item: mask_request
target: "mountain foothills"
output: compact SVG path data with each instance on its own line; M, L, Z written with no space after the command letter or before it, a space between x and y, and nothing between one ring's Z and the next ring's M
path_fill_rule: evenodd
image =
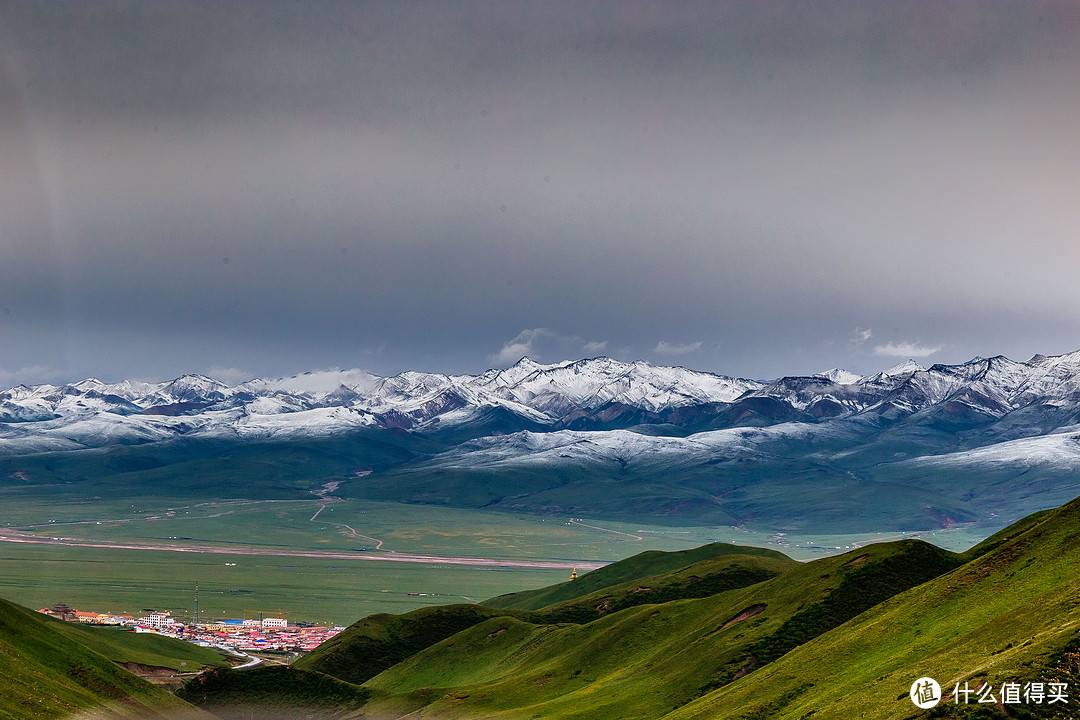
M0 600L0 717L14 720L73 717L81 710L87 714L76 717L150 718L161 717L213 720L211 716L198 710L166 690L155 686L120 667L121 663L135 662L177 666L180 661L168 656L176 653L193 667L224 664L217 653L165 638L138 637L131 633L99 632L72 626Z
M171 695L117 666L147 652L120 633L99 637L0 600L0 716L14 718L107 717L156 718L441 718L690 719L919 718L1073 718L1080 695L1080 586L1074 568L1080 564L1080 502L1028 516L960 555L917 540L875 544L836 556L799 564L774 551L717 544L674 553L646 552L546 589L495 597L483 604L428 607L402 615L374 615L363 619L294 664L242 670L208 669ZM934 677L942 687L937 708L919 711L908 697L913 681ZM180 641L154 637L158 657L176 655ZM1009 686L1025 691L1006 695Z
M930 529L970 522L996 529L1034 509L1059 505L1076 494L1080 453L1080 357L1080 353L1015 362L1001 357L923 368L911 361L865 378L841 370L765 382L600 358L542 366L526 358L509 368L474 376L408 372L385 378L358 371L308 373L278 380L254 380L232 386L198 375L161 383L84 381L70 385L19 386L0 393L0 487L9 494L55 487L68 495L122 493L125 486L165 485L177 491L198 481L234 496L286 497L306 494L330 480L342 481L337 494L369 499L684 524L753 526L781 531L847 532Z
M360 718L520 718L682 720L695 718L744 719L864 718L886 720L926 717L973 718L1073 718L1080 696L1080 584L1074 569L1080 564L1080 500L1029 516L960 555L917 540L877 544L807 563L796 563L775 552L715 545L680 554L644 553L542 591L494 598L483 605L453 605L365 618L300 660L290 670L212 671L189 682L178 695L206 710L227 715L238 700L272 710L306 705L295 689L308 682L334 681L364 695L325 703L317 709L328 716ZM942 688L937 708L920 711L909 698L910 685L921 676L935 678ZM1015 698L1006 687L1027 688Z
M370 615L291 665L228 671L212 658L196 663L211 666L172 695L117 667L126 660L146 659L147 647L134 647L130 632L97 636L0 600L0 716L18 719L74 717L241 718L535 718L635 720L861 718L881 720L916 718L1073 718L1080 693L1080 500L1028 516L960 555L917 540L874 544L840 555L800 564L775 551L721 544L672 553L646 552L552 587L491 598L483 604L432 606L402 615ZM938 707L918 710L908 697L912 683L927 676L941 683ZM178 660L180 641L153 637L158 664Z

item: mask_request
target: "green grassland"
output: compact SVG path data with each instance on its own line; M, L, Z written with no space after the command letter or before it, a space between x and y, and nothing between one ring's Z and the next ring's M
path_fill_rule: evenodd
M523 592L496 599L517 609L458 603L369 616L287 669L216 670L186 684L179 696L223 718L260 717L450 718L689 719L946 718L1073 718L1069 705L977 707L947 703L925 713L912 706L906 692L916 677L934 676L949 693L953 685L1031 681L1080 683L1080 503L1079 499L1056 511L1036 513L960 555L914 539L872 545L801 564L772 551L719 544L670 553L646 552L538 592ZM181 699L164 700L108 662L195 663L199 647L180 650L157 637L153 643L133 635L66 625L0 602L0 717L56 717L77 709L122 703L131 717L158 705L170 716L186 709Z
M177 691L177 695L223 718L240 720L255 717L272 720L293 720L300 718L311 720L339 717L348 710L364 703L371 694L369 690L339 680L323 673L305 671L283 666L270 666L256 672L208 672L190 681Z
M36 609L63 602L78 610L135 614L151 609L166 610L186 620L194 613L194 582L199 581L201 617L257 618L260 610L270 616L282 609L292 621L347 624L360 617L379 612L402 612L429 605L475 600L512 589L543 586L566 577L566 571L525 568L491 568L451 565L430 565L293 557L262 557L8 544L0 544L0 596Z
M782 553L766 549L736 546L728 544L713 543L688 550L671 552L647 551L613 564L588 573L574 580L536 590L511 593L484 601L484 605L494 608L533 610L594 597L598 591L610 596L614 593L622 596L635 591L640 594L645 590L644 585L660 588L674 581L693 578L698 582L716 575L730 576L743 568L759 570L766 576L757 578L754 582L767 579L793 567L795 563Z
M573 582L559 584L537 594L526 593L503 596L504 600L516 600L519 606L537 606L545 595L569 599L534 610L526 607L512 609L462 604L421 609L404 615L381 614L365 618L297 662L297 667L315 669L354 683L362 683L397 663L463 630L493 618L510 617L540 625L556 625L567 622L580 624L612 611L619 603L627 607L648 602L661 592L668 601L709 595L708 589L720 585L726 589L745 587L799 565L772 551L712 545L686 552L666 553L649 551L586 574ZM619 582L627 578L635 578L630 582Z
M366 685L440 713L461 705L489 716L526 710L549 717L586 719L603 717L656 718L790 649L805 639L836 626L900 589L906 589L959 562L951 554L915 540L869 547L860 552L860 563L845 555L796 566L782 576L747 587L704 598L630 607L584 624L542 625L513 618L494 618L432 646L370 680ZM437 687L443 693L434 699L426 690Z
M671 719L760 717L799 718L806 716L904 718L920 715L906 698L911 682L922 675L936 678L948 694L958 682L978 687L984 680L999 688L1004 681L1068 681L1073 691L1069 706L1022 706L1009 715L982 710L989 717L1074 717L1080 666L1076 665L1076 640L1080 633L1080 502L1073 502L994 550L941 577L883 603L845 625L798 648L766 668L680 709ZM975 717L980 708L944 704L921 715L931 717Z
M763 556L747 553L731 553L697 562L687 567L608 586L595 591L545 606L528 617L535 623L538 616L549 621L586 623L604 615L635 606L658 604L685 599L709 597L725 591L749 586L781 575L795 567L796 563L788 558ZM565 582L556 588L566 587Z
M419 609L403 615L379 614L362 619L296 662L295 668L323 672L348 682L360 684L401 662L441 641L487 620L506 616L508 611L475 605L456 604ZM511 615L525 616L525 613L510 611Z
M117 663L133 663L146 666L171 669L180 672L193 672L208 667L229 667L229 663L219 651L155 634L133 632L128 628L116 626L98 626L56 621L52 627L72 640Z
M871 542L917 536L949 549L964 549L985 537L986 529L960 526L953 529L915 532L840 534L777 533L730 526L672 526L586 517L573 523L568 515L539 516L520 513L344 499L326 504L309 492L304 500L258 500L235 498L188 499L136 493L121 501L98 499L41 502L15 498L0 507L0 525L28 531L43 537L64 537L98 541L213 545L225 547L236 545L264 548L365 551L378 545L371 538L382 539L384 550L521 559L553 558L612 561L649 549L673 551L718 541L753 546L770 546L798 559L817 557ZM355 530L358 536L346 531L344 524Z
M290 501L264 501L240 499L221 499L182 503L151 496L133 498L126 508L115 503L50 505L44 510L15 504L0 511L0 523L45 537L75 538L96 541L229 546L234 545L274 549L374 551L381 539L383 550L521 559L554 558L589 560L611 560L649 548L669 550L700 544L698 537L708 529L682 529L614 523L608 531L569 522L569 518L532 516L512 513L349 500L321 501L315 497ZM627 530L648 529L640 542L627 535Z
M914 539L877 544L803 564L742 550L720 554L703 547L703 557L680 569L675 557L650 552L581 577L581 590L569 592L566 584L516 597L524 606L548 596L562 599L535 610L461 605L367 618L298 662L297 668L361 685L372 694L354 717L632 719L730 718L734 720L846 718L1074 718L1073 705L979 707L945 703L931 711L919 711L907 697L913 679L934 676L949 694L954 685L1031 681L1080 683L1080 503L1080 499L1054 511L1034 514L960 555ZM710 572L735 578L747 567L768 562L779 575L699 597L695 588ZM668 593L654 603L619 605L639 588ZM588 607L605 598L615 602L593 606L594 615L573 617L566 609Z
M0 506L0 525L38 536L104 543L186 547L252 548L263 551L328 551L369 554L389 551L526 560L613 561L647 550L680 551L718 540L740 546L768 544L795 557L821 557L869 541L905 535L807 536L756 532L744 528L682 527L345 499L328 503L306 490L303 499L261 500L242 498L196 499L142 494L121 498L89 497L45 502L17 494ZM63 602L79 609L134 614L150 608L168 610L185 619L193 614L194 582L200 581L202 617L255 617L257 612L286 611L293 620L346 624L359 617L382 612L398 613L434 604L477 601L503 593L541 588L566 579L569 571L511 567L495 568L374 562L355 560L162 552L0 543L0 595L35 608ZM925 535L937 543L965 547L980 536L962 529Z
M114 662L77 641L59 629L60 623L51 622L31 611L0 600L0 716L8 720L34 720L68 717L79 711L90 711L93 717L135 718L142 717L209 717L173 695L146 682L117 666Z
M675 551L717 542L774 548L798 560L834 555L868 543L919 537L952 550L964 550L996 528L982 523L955 523L943 530L930 523L920 532L888 531L898 519L890 514L891 480L883 476L864 482L815 462L794 471L776 464L799 447L776 452L778 460L696 468L676 477L687 503L713 507L720 496L744 509L737 517L696 517L684 507L663 509L654 470L608 471L602 483L588 473L546 477L493 475L460 496L449 496L472 481L414 472L447 446L448 437L385 432L359 433L341 438L316 441L264 442L185 441L0 459L0 526L50 539L99 543L373 553L392 551L519 560L556 559L568 562L611 562L648 550ZM397 565L298 558L197 557L193 554L33 548L2 543L0 547L0 591L33 608L62 601L85 609L132 613L155 607L190 615L195 580L205 589L203 611L211 616L283 609L294 619L343 622L377 612L402 612L439 602L473 601L503 593L544 587L567 577L560 571ZM795 505L835 519L853 496L867 496L868 516L850 519L855 525L880 527L882 531L841 535L844 528L832 520L809 531L809 515L786 530L767 529L777 503ZM940 489L931 478L925 489L942 508Z
M381 612L401 613L418 607L455 602L477 602L500 594L546 587L566 579L569 571L514 567L496 568L375 562L356 560L183 553L0 543L0 595L36 609L61 602L82 610L135 614L151 608L169 610L186 619L194 612L194 582L200 582L202 617L256 617L256 612L286 611L290 619L347 624L358 617ZM352 510L348 501L328 506L321 514L382 539L389 549L447 555L498 557L517 560L550 558L616 560L649 548L677 551L717 538L738 539L740 549L753 541L770 542L794 556L820 556L869 539L874 536L783 538L736 529L647 526L584 520L602 531L561 519L467 510L380 504ZM341 536L334 526L321 526L308 521L319 505L268 507L240 501L222 501L207 514L234 513L191 521L166 516L169 503L141 513L162 519L98 525L85 517L117 517L112 508L90 515L82 505L52 507L35 533L43 537L71 537L92 541L184 544L290 550L346 550L362 554L371 541ZM4 507L0 516L23 513L28 510ZM637 534L638 542L616 532ZM785 547L803 543L813 548ZM967 540L954 532L950 539Z

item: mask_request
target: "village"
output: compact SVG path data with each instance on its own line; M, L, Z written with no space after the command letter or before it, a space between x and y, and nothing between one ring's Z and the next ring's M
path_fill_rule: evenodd
M346 629L342 627L317 626L307 623L288 624L286 620L279 617L255 619L231 619L184 623L164 612L150 612L141 617L74 610L61 602L51 608L41 609L40 613L65 621L97 625L127 626L137 633L152 633L184 640L205 647L212 647L237 654L266 653L278 655L294 655L306 653Z

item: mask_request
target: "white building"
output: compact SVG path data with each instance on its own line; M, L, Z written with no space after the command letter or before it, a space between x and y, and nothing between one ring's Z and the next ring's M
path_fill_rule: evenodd
M263 628L282 628L287 627L287 620L280 618L264 618L261 624Z
M160 612L153 612L144 617L139 618L136 622L140 625L157 629L162 629L174 623L174 619L166 613Z

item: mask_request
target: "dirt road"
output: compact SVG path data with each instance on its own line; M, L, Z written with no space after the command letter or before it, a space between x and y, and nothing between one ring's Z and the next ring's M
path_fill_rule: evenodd
M298 557L385 562L476 566L487 567L514 567L544 569L569 569L576 568L581 571L596 569L607 564L603 562L576 560L528 560L496 558L442 556L402 552L368 551L345 552L333 551L265 549L250 547L225 547L169 543L149 544L92 542L84 540L44 537L7 528L0 528L0 542L71 547L210 554L240 556Z

